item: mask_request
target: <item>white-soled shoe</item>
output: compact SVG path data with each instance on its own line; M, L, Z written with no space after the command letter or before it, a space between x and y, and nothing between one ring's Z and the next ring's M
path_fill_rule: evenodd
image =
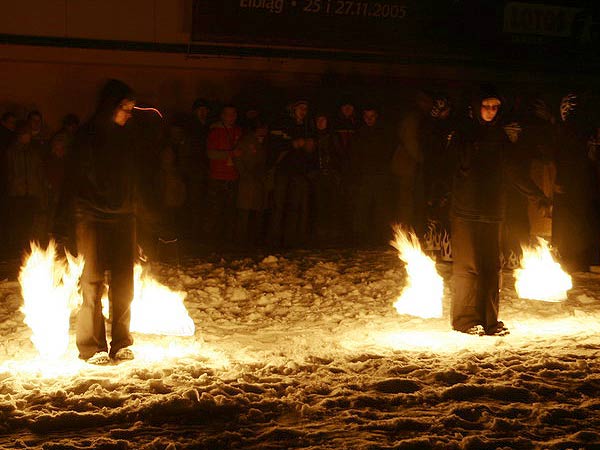
M110 363L110 358L108 352L102 351L96 353L91 357L86 360L87 363L95 365L106 365Z
M485 333L485 331L482 325L474 325L474 326L464 331L464 333L471 335L479 336L483 336Z
M134 355L133 351L129 348L125 347L118 350L112 358L116 361L125 361L132 360L134 359Z

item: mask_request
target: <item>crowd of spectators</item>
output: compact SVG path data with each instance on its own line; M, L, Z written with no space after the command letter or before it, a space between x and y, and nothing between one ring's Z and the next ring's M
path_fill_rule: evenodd
M197 98L189 112L150 118L151 112L137 110L129 126L136 137L139 166L135 176L139 183L138 223L140 242L147 247L177 243L190 251L256 248L358 247L386 245L391 236L391 224L400 223L417 231L426 249L450 259L448 215L452 185L454 136L473 118L472 105L443 93L421 90L398 118L385 117L379 105L372 103L359 104L350 96L326 107L301 96L293 100L278 116L266 115L259 104L242 107ZM555 197L552 227L533 224L528 201L511 186L506 186L507 208L503 242L506 264L517 261L520 245L529 241L531 234L547 235L573 269L583 269L596 262L600 209L600 157L597 150L600 128L590 92L564 92L553 101L528 93L504 100L502 122L509 154L549 197ZM58 131L48 131L41 111L31 111L23 118L8 110L1 115L0 134L0 228L3 258L18 257L32 239L44 243L53 236L69 236L62 209L63 187L70 177L65 160L76 150L80 120L76 114L66 114Z

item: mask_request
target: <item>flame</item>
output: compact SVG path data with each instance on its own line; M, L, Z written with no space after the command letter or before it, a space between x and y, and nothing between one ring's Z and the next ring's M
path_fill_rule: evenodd
M69 343L69 320L72 309L78 302L78 281L83 269L83 259L74 257L67 253L67 260L57 258L56 245L52 240L45 251L37 243L31 243L31 252L22 266L19 277L24 302L21 310L25 316L24 321L32 331L31 339L36 349L43 358L56 358L65 354Z
M131 316L130 331L146 334L177 336L192 336L195 332L195 326L184 305L186 292L174 291L153 279L143 268L141 264L136 264L134 268L134 296L131 306ZM109 306L108 287L106 287L105 292L101 300L103 317L109 319Z
M523 256L521 262L520 267L514 271L515 279L515 286L517 293L520 298L553 302L559 302L567 299L567 291L572 288L572 280L569 274L563 271L559 263L555 261L552 255L547 241L538 237L538 245L535 247L523 247Z
M82 256L75 257L66 252L66 258L58 258L55 241L51 241L45 250L35 243L31 243L31 252L26 258L20 271L19 278L24 303L21 310L25 316L24 321L32 331L31 341L42 358L55 359L65 354L69 343L69 321L71 313L79 308L82 302L79 281L84 265L84 260ZM185 292L174 291L156 281L137 264L134 270L134 295L131 306L131 331L148 334L179 336L192 336L195 332L195 326L184 305ZM108 317L108 297L106 292L102 300L104 317Z
M154 280L148 274L144 273L141 265L137 264L134 269L134 298L131 305L131 321L130 330L138 333L183 336L194 336L195 329L194 322L190 317L184 305L185 292L174 291Z
M406 263L406 269L409 281L394 305L399 314L406 314L426 318L437 318L442 317L443 279L437 272L434 261L422 252L417 236L413 233L408 233L399 226L394 226L395 238L390 244L398 250L400 259Z

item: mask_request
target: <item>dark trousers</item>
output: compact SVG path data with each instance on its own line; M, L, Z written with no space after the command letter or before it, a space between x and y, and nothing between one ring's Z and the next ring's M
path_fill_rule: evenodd
M17 196L8 198L8 236L9 250L12 256L17 256L24 250L28 249L30 241L43 241L45 237L44 228L45 217L41 209L39 200L32 196Z
M108 351L104 319L102 315L101 299L104 288L104 270L110 270L109 297L111 308L111 334L110 355L113 356L120 349L133 345L133 339L129 331L131 314L130 307L134 292L134 276L133 272L135 257L136 236L135 229L135 219L133 215L99 218L79 211L76 215L76 236L78 253L86 259L81 279L83 302L77 317L76 332L76 341L81 359L86 359L101 351Z
M205 223L206 228L205 231L207 236L215 243L230 242L233 237L235 217L236 217L236 205L237 181L231 181L210 179L208 183L207 198L207 215Z
M358 244L386 244L391 237L392 214L391 210L392 206L392 198L391 194L392 184L392 180L390 176L382 174L375 174L371 175L364 175L360 178L360 182L356 184L354 194L353 227L353 233Z
M315 209L313 225L314 229L314 234L319 244L329 244L338 239L341 235L343 210L342 207L342 194L340 176L334 173L332 174L319 174L314 181L313 189L314 193L314 203Z
M236 240L240 245L249 246L257 245L259 238L263 215L263 211L259 210L238 209L236 224Z
M420 166L415 169L414 173L404 175L404 176L395 177L394 184L394 191L396 195L396 211L397 216L396 221L406 226L413 228L419 237L423 236L425 229L425 215L426 205L424 181L422 168Z
M482 325L486 330L491 330L498 324L499 302L499 294L501 283L500 240L501 232L501 223L491 223L463 220L459 218L452 217L452 243L453 257L454 293L451 306L451 321L453 329L464 332L474 325Z
M206 237L202 235L205 228L206 213L207 179L203 172L199 171L195 171L191 173L186 186L187 190L186 208L185 208L187 228L183 231L196 242L202 242Z
M275 178L275 184L273 194L273 208L271 214L268 237L269 243L276 247L281 245L294 247L303 245L307 241L309 209L309 183L307 179L304 175L289 175L280 173L276 173Z
M564 194L557 194L554 198L554 205L552 225L552 244L558 251L563 265L568 272L588 271L591 260L594 236L591 230L593 221L585 196L578 198Z

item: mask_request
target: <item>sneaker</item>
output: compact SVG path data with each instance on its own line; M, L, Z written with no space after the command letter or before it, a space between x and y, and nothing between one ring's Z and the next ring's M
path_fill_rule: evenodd
M109 354L105 351L101 351L96 353L91 357L86 360L87 363L95 365L106 365L110 363L110 359Z
M114 354L113 359L117 361L123 361L132 360L134 359L134 355L133 351L129 348L125 347L120 349Z
M511 334L510 333L509 329L505 326L503 322L499 321L495 326L487 330L485 334L491 336L507 336L505 335Z
M485 331L482 325L475 325L464 331L463 332L470 335L481 336L485 335Z

